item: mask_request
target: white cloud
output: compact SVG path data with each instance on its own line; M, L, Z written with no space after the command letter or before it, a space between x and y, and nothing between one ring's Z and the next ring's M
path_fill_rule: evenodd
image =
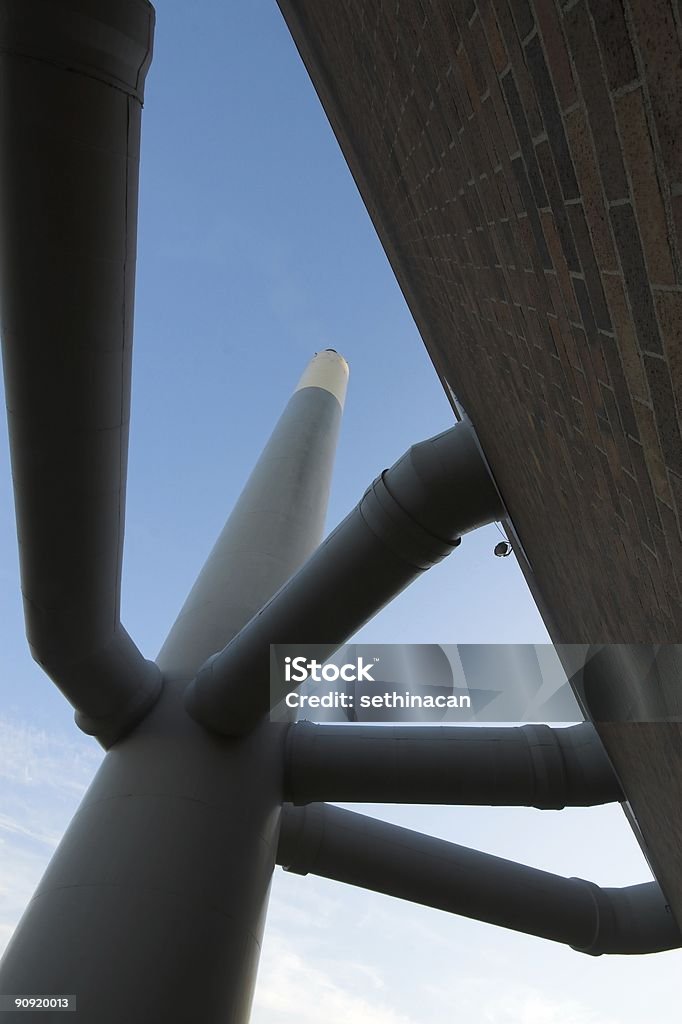
M0 819L0 951L5 947L76 807L104 755L81 735L48 735L44 730L6 719L0 719L0 788L3 808Z
M266 941L259 974L252 1024L318 1024L322 1020L327 1024L388 1024L417 1024L414 1018L406 1015L390 1003L379 971L356 962L336 961L333 965L333 976L321 965L306 959L293 950L281 936L270 933Z
M4 814L0 814L0 831L33 840L51 848L55 848L61 837L61 833L47 829L41 829L40 824L26 825Z
M484 1002L482 1019L488 1024L616 1024L615 1018L607 1018L573 999L549 999L546 994L530 989L516 989Z
M87 787L104 754L82 736L49 735L43 730L0 718L0 780L5 791L7 782L22 785L43 785L80 796Z

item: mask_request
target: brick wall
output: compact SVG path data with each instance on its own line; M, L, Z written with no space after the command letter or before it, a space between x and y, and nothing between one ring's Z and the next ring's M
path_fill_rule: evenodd
M558 637L569 642L681 641L682 634L680 509L682 504L682 121L681 12L670 0L580 0L562 4L547 0L333 0L279 0L439 374L452 388L474 421L535 575L533 582L554 621Z
M436 367L471 415L533 569L526 575L555 639L571 642L682 642L682 549L680 527L682 508L682 82L680 0L477 0L278 0ZM682 725L624 723L598 725L657 876L682 926Z

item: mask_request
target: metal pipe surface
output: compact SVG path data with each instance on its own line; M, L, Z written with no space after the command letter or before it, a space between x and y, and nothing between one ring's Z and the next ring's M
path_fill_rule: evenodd
M154 10L146 0L52 0L0 0L0 323L26 632L32 654L76 709L76 722L107 747L133 726L158 697L162 680L157 667L145 660L119 621L129 420L140 122L144 79L151 60Z
M285 777L285 799L296 805L318 802L387 802L453 805L530 806L543 809L560 809L567 806L592 806L625 799L594 727L589 722L556 730L542 724L517 727L413 726L319 725L304 721L292 725L288 732Z
M618 888L602 888L586 880L558 876L327 805L316 804L303 808L285 807L276 862L287 870L302 874L311 873L452 913L563 943L589 955L650 953L682 947L682 936L657 882Z
M82 1024L146 1024L150 1021L248 1024L279 832L286 725L265 722L245 738L227 739L206 730L188 716L182 703L185 686L218 637L220 642L259 606L319 542L325 515L332 465L348 371L345 361L335 353L320 353L308 366L164 646L161 659L167 679L161 697L141 723L110 750L58 848L8 948L0 969L2 992L75 993Z
M182 703L183 684L171 681L142 723L109 751L60 843L0 962L0 992L8 993L76 994L79 1024L188 1024L191 1020L207 1024L248 1024L279 831L284 728L268 722L241 741L230 741L209 733L187 716ZM36 1019L62 1021L62 1012L36 1014Z
M220 653L210 658L187 690L187 709L199 721L225 736L247 733L291 687L282 683L270 699L270 644L313 643L320 658L327 657L419 574L443 558L459 544L462 534L503 516L501 502L468 426L461 422L448 431L415 446L372 484L361 501L299 570ZM249 688L241 684L248 677Z
M206 659L223 648L317 548L323 535L334 461L349 373L345 359L333 350L323 350L312 358L277 424L156 659L166 678L194 676Z

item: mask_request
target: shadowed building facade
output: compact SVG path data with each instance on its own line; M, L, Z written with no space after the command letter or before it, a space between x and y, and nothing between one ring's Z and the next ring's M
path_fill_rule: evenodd
M307 0L278 0L441 380L456 409L460 403L473 423L509 513L520 563L555 643L677 643L681 641L682 377L682 22L679 5L663 0L580 0L569 3L523 0L350 0L329 6ZM599 728L644 834L648 854L678 914L682 916L682 879L677 866L682 839L682 733L677 725L613 724Z
M119 620L130 393L140 119L145 75L151 61L154 12L147 0L0 0L0 320L26 629L32 654L75 709L77 723L108 751L7 947L0 968L0 1010L22 993L71 994L87 1024L248 1022L273 867L319 875L563 943L589 955L649 953L681 947L682 892L677 864L681 836L679 726L649 722L669 710L680 671L677 506L680 441L674 388L678 245L675 233L678 40L674 10L663 4L539 6L355 2L282 4L460 422L412 448L373 481L350 514L322 541L322 531L349 367L333 349L314 355L154 663L145 658ZM285 694L270 688L270 645L296 645L305 632L328 657L420 574L455 551L471 530L504 520L556 643L625 644L595 649L577 685L604 721L637 711L634 720L599 727L610 761L590 721L566 731L533 725L520 730L314 728L268 713ZM342 792L354 801L489 803L558 808L629 800L659 881L613 889L519 865L326 805ZM643 677L661 701L637 703Z

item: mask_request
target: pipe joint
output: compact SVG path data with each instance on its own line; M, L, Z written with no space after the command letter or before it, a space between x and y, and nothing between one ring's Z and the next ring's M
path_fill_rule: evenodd
M63 0L51 0L50 4L39 0L0 0L0 22L2 26L2 51L14 55L25 56L93 78L123 91L142 102L145 77L151 61L155 13L149 0L129 0L124 5L118 0L81 0L76 4Z
M300 874L310 873L441 910L568 945L575 950L595 957L603 954L640 955L682 947L682 936L658 883L654 882L606 890L584 879L559 876L324 804L302 808L285 807L276 862Z
M381 541L398 557L420 571L428 569L452 552L462 542L458 536L449 541L435 536L427 530L416 520L406 512L391 493L386 480L389 471L384 471L367 490L360 503L359 509L364 521L375 536Z

